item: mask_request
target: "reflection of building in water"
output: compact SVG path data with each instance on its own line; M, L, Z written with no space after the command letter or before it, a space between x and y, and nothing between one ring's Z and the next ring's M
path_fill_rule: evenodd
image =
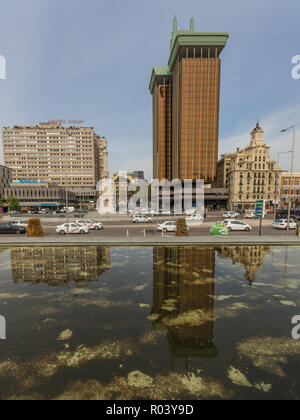
M248 280L250 285L256 280L257 272L263 265L265 254L270 251L270 248L265 246L241 246L233 247L223 246L217 248L218 255L223 258L228 258L232 260L234 264L239 263L245 267L245 278Z
M190 248L181 248L177 247L167 248L154 248L154 293L152 315L153 323L155 328L167 327L171 358L182 357L186 358L193 357L206 357L217 355L217 351L212 342L214 322L214 284L215 262L215 248L196 247Z
M47 283L51 286L59 286L64 285L70 282L80 282L84 283L98 280L99 276L105 273L108 275L110 267L110 248L95 247L33 247L11 248L11 263L13 280L16 282Z

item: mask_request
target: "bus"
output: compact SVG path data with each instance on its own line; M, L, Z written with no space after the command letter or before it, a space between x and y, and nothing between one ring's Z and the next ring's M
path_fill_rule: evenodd
M278 219L287 219L288 217L288 209L280 210L281 209L277 210L276 217ZM300 221L300 209L291 209L290 213L290 217L298 221Z

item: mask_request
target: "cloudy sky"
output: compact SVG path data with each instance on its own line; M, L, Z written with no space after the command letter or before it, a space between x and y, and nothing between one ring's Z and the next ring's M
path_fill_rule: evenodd
M110 170L145 170L147 176L151 177L152 157L152 103L148 88L153 65L167 65L173 16L177 14L179 29L188 29L190 16L195 16L196 31L223 31L231 33L228 44L222 55L222 76L220 134L220 153L233 151L237 147L241 147L249 143L249 133L259 118L275 158L277 152L290 150L291 134L281 135L280 130L294 123L298 123L296 170L300 171L300 80L294 80L291 76L293 56L300 55L300 0L226 0L212 0L208 2L193 0L12 0L1 5L0 24L0 54L7 59L7 80L0 80L0 126L10 126L14 124L33 124L52 119L80 119L85 121L86 125L95 127L96 132L109 138ZM289 162L287 156L281 158L281 166L288 170ZM0 157L2 163L2 146Z

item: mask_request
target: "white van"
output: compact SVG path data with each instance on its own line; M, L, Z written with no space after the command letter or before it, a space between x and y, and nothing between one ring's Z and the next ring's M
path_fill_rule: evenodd
M75 207L70 207L66 208L68 207L63 207L63 210L62 208L61 212L66 213L68 211L70 213L74 213L75 211Z

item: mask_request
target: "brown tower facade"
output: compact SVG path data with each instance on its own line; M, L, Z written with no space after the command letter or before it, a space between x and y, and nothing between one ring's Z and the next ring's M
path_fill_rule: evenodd
M153 178L192 179L192 180L203 179L207 183L211 183L215 180L218 157L219 114L220 98L220 71L221 67L220 54L225 46L229 35L225 33L199 33L194 31L194 20L192 19L189 31L177 31L177 20L174 19L170 59L167 67L155 67L153 71L150 86L150 90L153 96ZM168 98L159 99L160 87L167 82L168 90ZM170 119L165 119L166 111L170 110L171 105ZM168 130L171 123L171 132ZM159 125L159 121L164 123Z
M154 70L156 77L155 84L153 90L153 169L153 179L166 179L171 180L171 160L172 156L171 139L171 115L172 95L171 78L167 67L156 67Z

